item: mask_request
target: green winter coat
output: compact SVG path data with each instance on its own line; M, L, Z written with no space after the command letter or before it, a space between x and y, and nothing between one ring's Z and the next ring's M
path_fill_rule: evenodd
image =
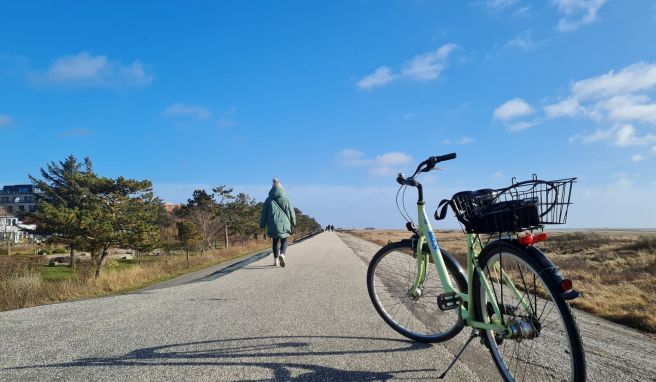
M267 233L269 237L282 239L288 237L292 232L292 228L296 223L296 219L294 210L282 187L272 187L267 198L264 203L261 213L259 225L262 228L267 227Z

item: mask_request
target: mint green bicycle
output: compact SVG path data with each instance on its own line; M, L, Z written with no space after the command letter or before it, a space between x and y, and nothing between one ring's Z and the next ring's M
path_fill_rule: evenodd
M370 297L378 313L394 330L411 339L428 343L445 341L454 337L466 326L472 327L472 334L440 378L444 377L473 339L478 337L489 350L504 381L584 381L586 374L584 351L579 332L568 302L580 295L544 253L532 245L546 239L547 235L542 230L545 224L560 224L566 221L572 185L576 178L548 181L539 180L534 176L531 181L517 182L506 188L461 192L441 202L435 214L437 220L444 218L450 206L467 234L467 262L465 271L455 258L440 248L426 213L422 185L416 179L419 174L433 170L437 163L456 158L456 153L428 158L418 166L414 174L407 178L401 173L397 178L399 192L413 186L418 190L418 227L405 215L412 238L389 244L375 254L368 267L367 284Z

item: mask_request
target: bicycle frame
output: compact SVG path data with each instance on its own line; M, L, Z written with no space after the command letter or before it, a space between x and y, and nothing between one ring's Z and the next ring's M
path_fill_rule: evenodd
M468 288L467 292L461 292L455 289L448 274L437 240L425 210L425 205L422 201L417 204L418 208L419 234L416 256L417 260L417 276L410 292L412 296L417 296L417 289L421 287L425 279L429 262L423 252L423 244L427 242L433 260L436 266L441 281L447 293L455 293L462 301L466 301L466 308L461 303L460 308L460 315L466 325L477 329L492 330L498 333L504 333L507 339L512 333L507 324L498 319L502 316L489 280L484 274L478 263L478 255L483 248L479 235L467 234L467 276ZM474 277L479 277L496 317L489 322L475 321L474 316L473 284ZM523 305L531 310L527 305L522 295L515 287L509 276L501 268L500 273L504 283L509 287Z

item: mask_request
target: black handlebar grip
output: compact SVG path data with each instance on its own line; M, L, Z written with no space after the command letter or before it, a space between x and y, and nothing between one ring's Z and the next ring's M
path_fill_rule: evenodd
M440 162L445 161L451 160L456 158L456 153L452 153L448 154L439 156L435 156L431 158L434 164L435 163L436 164Z

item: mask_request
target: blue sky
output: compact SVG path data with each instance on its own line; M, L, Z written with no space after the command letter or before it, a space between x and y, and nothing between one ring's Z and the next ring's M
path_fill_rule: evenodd
M383 1L330 1L64 2L0 1L0 140L5 158L0 184L22 183L50 160L60 160L69 154L91 157L102 175L152 179L157 193L167 201L184 202L194 188L227 184L263 200L273 176L281 178L294 204L326 225L400 227L404 221L396 211L394 174L409 171L426 156L457 152L459 157L425 178L432 204L458 190L506 186L514 175L522 180L537 172L543 179L578 176L568 227L656 227L656 72L656 1L579 0ZM436 226L455 227L454 219Z

